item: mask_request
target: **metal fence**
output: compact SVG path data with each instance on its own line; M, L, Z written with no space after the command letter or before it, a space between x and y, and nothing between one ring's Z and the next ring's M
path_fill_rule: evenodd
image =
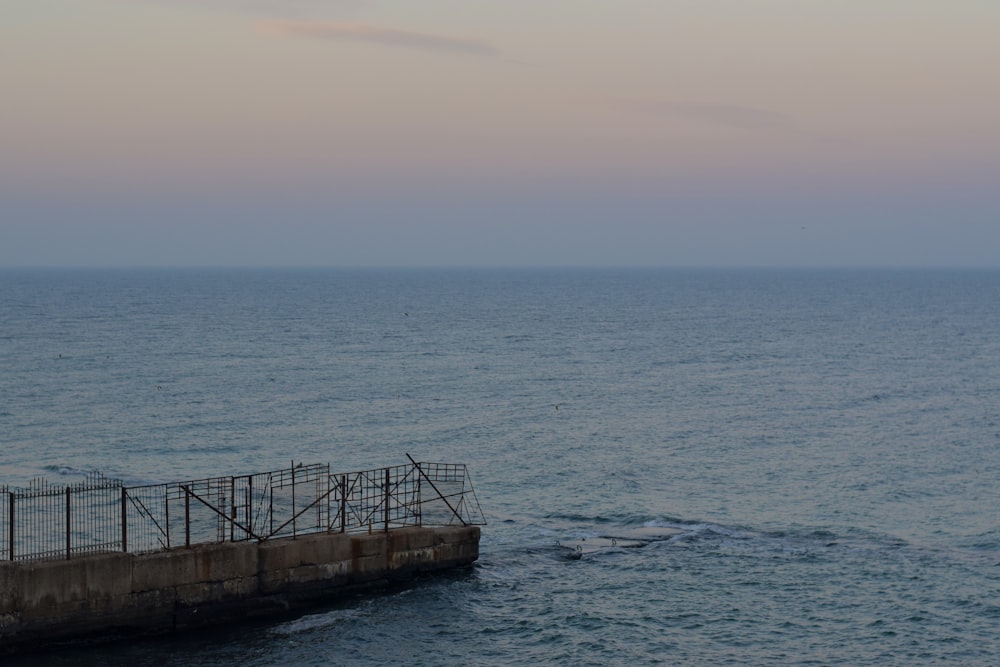
M300 464L270 472L140 486L126 486L120 481L92 474L83 482L63 486L36 479L26 488L0 487L0 560L30 560L64 558L103 552L140 553L226 541L265 540L316 533L376 531L408 526L461 525L486 525L465 464L416 462L411 458L409 464L348 473L331 473L328 464Z

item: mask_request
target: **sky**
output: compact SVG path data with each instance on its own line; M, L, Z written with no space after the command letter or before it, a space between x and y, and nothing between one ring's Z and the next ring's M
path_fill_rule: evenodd
M0 267L103 266L481 266L1000 267L1000 3L995 0L225 0L0 0Z

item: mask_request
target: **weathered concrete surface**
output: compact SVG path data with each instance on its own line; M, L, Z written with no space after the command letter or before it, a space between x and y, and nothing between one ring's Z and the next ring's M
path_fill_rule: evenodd
M70 560L46 561L0 562L0 651L79 637L113 637L125 634L165 632L227 622L279 612L333 597L345 589L382 581L406 579L417 574L472 564L479 556L479 527L462 527L408 528L369 534L321 534L264 542L222 543L141 555L111 553Z

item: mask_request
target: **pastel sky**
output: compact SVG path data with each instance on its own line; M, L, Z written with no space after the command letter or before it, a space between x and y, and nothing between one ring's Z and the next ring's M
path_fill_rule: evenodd
M241 0L0 0L0 266L1000 266L1000 2L993 0Z

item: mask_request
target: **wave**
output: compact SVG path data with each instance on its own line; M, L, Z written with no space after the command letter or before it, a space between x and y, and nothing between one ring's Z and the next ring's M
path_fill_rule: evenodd
M757 555L763 557L802 558L816 558L833 555L831 551L854 552L861 556L919 548L895 536L872 533L861 529L839 530L828 527L790 527L786 529L766 529L668 517L623 517L618 520L600 516L581 516L565 515L558 518L577 524L577 528L566 527L561 531L548 531L550 535L555 532L552 548L571 551L574 557L612 550L660 546L664 548L695 548L719 555Z
M61 476L75 476L84 477L98 472L98 471L77 468L70 466L51 464L42 467L42 469L48 473L52 473Z
M369 614L368 604L363 604L358 608L335 609L304 616L281 624L270 629L270 634L288 636L330 629L343 623L357 620Z

